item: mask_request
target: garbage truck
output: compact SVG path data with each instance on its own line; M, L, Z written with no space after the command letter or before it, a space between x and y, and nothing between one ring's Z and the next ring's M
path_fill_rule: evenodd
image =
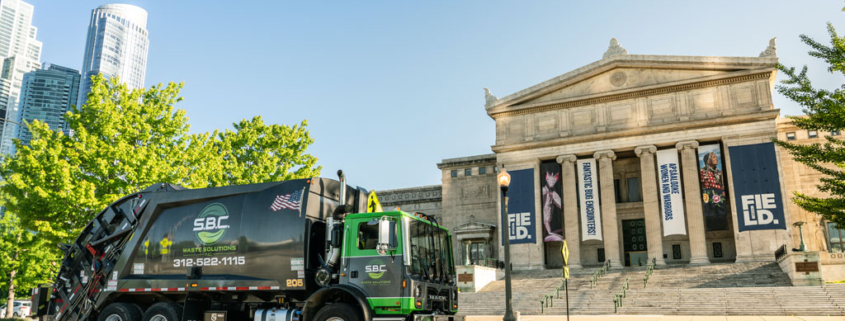
M41 320L156 321L216 321L239 320L272 321L374 321L458 320L458 295L450 233L431 215L398 211L377 212L372 205L370 193L362 188L347 186L343 173L338 170L338 180L319 178L188 190L172 184L156 184L140 192L123 197L100 212L84 229L73 243L59 245L65 253L54 283L42 285L32 290L33 314Z

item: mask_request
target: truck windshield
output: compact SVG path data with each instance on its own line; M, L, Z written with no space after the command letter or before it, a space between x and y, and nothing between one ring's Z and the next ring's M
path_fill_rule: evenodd
M452 273L451 262L451 246L448 233L439 227L435 227L417 220L411 220L409 227L412 260L410 269L412 274L421 275L429 279L445 281L448 280Z

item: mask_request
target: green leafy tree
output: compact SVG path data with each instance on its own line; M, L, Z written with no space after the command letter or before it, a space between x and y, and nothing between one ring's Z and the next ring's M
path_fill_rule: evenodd
M795 160L823 173L817 188L829 196L818 197L796 192L794 200L797 205L808 211L820 214L826 219L839 225L845 227L845 140L831 136L825 136L826 142L811 144L798 144L785 141L776 140L777 144L785 148L793 155ZM777 88L778 92L799 104L807 117L789 117L798 128L808 130L831 131L845 129L845 86L831 90L814 88L807 74L806 64L799 72L795 68L779 65L778 69L787 76ZM830 42L829 46L816 41L805 35L800 36L801 40L811 48L808 55L824 60L829 66L827 71L845 76L845 37L839 37L832 24L828 23Z
M55 249L58 242L70 242L98 212L121 197L141 190L153 184L165 182L195 188L284 180L319 176L321 167L315 166L317 158L305 152L313 140L308 133L306 120L294 126L266 125L259 116L236 123L233 131L191 134L184 110L175 109L174 105L183 99L178 95L183 84L160 85L147 89L130 89L115 78L110 80L94 75L91 90L84 105L74 108L64 116L73 135L66 135L37 120L27 125L33 137L28 147L16 141L16 153L0 161L0 174L5 180L0 187L0 195L8 213L19 216L21 228L35 233Z
M21 228L20 223L16 215L7 213L0 221L0 274L2 278L0 282L0 287L6 290L7 296L3 301L12 303L15 298L28 297L31 289L39 284L48 282L53 276L51 267L58 258L53 251L49 250L46 240L37 237L32 233ZM13 317L13 306L7 303L7 309L0 312L7 317Z

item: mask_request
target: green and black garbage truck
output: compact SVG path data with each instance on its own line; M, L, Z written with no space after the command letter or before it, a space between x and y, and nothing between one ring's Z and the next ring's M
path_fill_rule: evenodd
M234 320L283 321L458 320L458 295L450 234L433 216L399 211L374 212L370 194L364 189L347 186L342 172L338 170L339 180L321 178L199 189L186 189L170 184L157 184L116 201L98 214L84 229L74 243L61 245L65 254L54 283L33 289L34 315L41 320L156 321L223 321Z

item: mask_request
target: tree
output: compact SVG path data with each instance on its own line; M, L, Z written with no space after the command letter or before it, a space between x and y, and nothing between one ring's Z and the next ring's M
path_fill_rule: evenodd
M39 284L49 282L53 276L50 267L58 258L53 251L49 250L44 240L21 228L17 216L13 214L6 214L0 221L0 274L2 278L0 282L0 288L6 289L7 296L5 299L6 303L13 302L16 297L25 297L29 295L31 289ZM7 309L0 312L0 314L10 318L13 316L12 304L7 304Z
M233 131L191 134L184 110L175 109L174 105L182 99L179 95L182 84L159 85L146 89L129 89L116 78L108 80L99 75L92 77L91 91L84 106L75 106L65 116L71 135L67 135L60 130L51 130L48 125L37 120L27 125L33 137L28 147L15 140L16 153L0 161L0 174L5 180L0 187L0 197L7 212L19 216L21 228L35 233L55 249L57 243L71 241L98 212L121 197L141 190L155 183L171 183L190 188L198 188L312 177L319 175L321 167L315 166L317 158L305 152L313 140L308 133L306 120L295 126L279 125L265 125L260 116L235 123Z
M786 141L775 140L776 144L786 149L793 155L795 160L824 174L818 185L819 190L828 194L828 197L816 197L796 192L794 202L800 207L808 211L820 214L826 219L841 227L845 227L845 140L827 135L823 144L797 144ZM832 131L845 129L845 86L832 90L814 88L807 74L807 65L799 72L793 67L779 65L778 69L786 75L787 79L783 80L781 85L776 87L778 92L801 105L806 117L789 117L798 128L810 130ZM811 48L809 55L823 60L829 65L828 72L845 75L845 37L839 37L832 24L828 23L828 30L831 40L828 46L818 42L805 35L800 36L801 40Z

